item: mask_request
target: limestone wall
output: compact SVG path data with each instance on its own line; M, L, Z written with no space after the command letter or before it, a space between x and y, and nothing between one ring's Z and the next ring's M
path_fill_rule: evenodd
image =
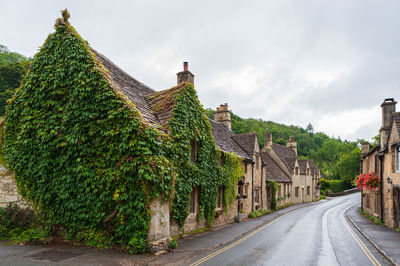
M26 207L26 203L23 199L19 194L18 191L14 177L14 173L11 171L7 170L4 166L0 164L0 207L5 207L10 203L15 203L17 204L21 207Z
M163 201L161 197L154 200L153 201L150 206L151 218L150 226L148 234L148 242L157 241L161 239L169 238L170 234L170 216L169 205L168 201Z

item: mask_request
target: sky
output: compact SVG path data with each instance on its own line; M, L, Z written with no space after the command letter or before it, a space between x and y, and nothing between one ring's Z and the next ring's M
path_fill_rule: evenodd
M1 0L0 44L6 45L10 50L32 57L44 42L48 34L54 31L53 26L62 9L67 8L71 15L69 21L92 47L110 59L136 79L157 90L168 89L176 84L176 73L182 70L183 61L189 61L189 69L195 76L195 88L204 107L215 109L219 104L228 103L231 110L241 117L268 120L289 125L295 125L305 128L310 122L315 130L345 140L369 139L378 134L381 123L381 104L386 97L399 100L400 76L400 1L339 0L333 1L284 0L270 1L205 1L118 1L83 1L56 1L35 1Z

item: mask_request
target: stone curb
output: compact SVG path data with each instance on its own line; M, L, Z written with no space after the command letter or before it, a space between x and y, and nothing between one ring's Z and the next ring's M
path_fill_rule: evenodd
M353 225L353 226L357 228L357 229L372 245L387 259L394 265L399 266L400 264L398 263L391 257L382 249L361 229L354 221L349 214L349 211L355 204L351 206L350 206L346 212L346 215L347 217ZM356 204L359 203L358 201Z
M281 216L295 211L302 208L308 207L308 206L320 204L321 202L325 202L320 200L316 202L311 202L303 206L301 206L287 212L282 213L273 218L264 220L252 227L247 229L241 233L222 243L216 244L214 246L207 248L187 250L173 250L173 252L191 252L209 250L222 246L237 239L246 234L274 220L275 220ZM273 214L272 213L265 215L267 216L271 214Z

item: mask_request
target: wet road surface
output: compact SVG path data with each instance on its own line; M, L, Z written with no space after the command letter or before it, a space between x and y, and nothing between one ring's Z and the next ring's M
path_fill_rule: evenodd
M342 196L319 204L305 207L286 214L241 238L218 249L199 254L193 261L193 265L321 265L391 265L353 226L346 216L347 209L360 201L360 193Z

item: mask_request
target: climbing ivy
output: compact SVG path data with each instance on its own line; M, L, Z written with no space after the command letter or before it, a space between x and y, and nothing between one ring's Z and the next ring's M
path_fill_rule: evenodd
M63 12L63 19L57 19L54 33L50 34L34 58L30 68L21 85L7 107L5 123L5 158L11 168L15 170L17 185L21 194L39 209L44 220L49 226L56 227L62 226L74 234L84 230L106 232L118 243L125 245L134 252L144 252L150 220L149 205L151 200L162 195L168 200L172 198L173 184L173 167L169 161L163 145L163 136L156 130L143 123L135 106L124 98L110 86L106 71L90 50L88 45L68 22L69 13Z
M160 197L172 203L173 217L182 227L188 214L191 191L193 187L200 187L198 219L206 219L209 225L213 224L219 185L223 186L225 209L235 198L235 186L243 173L240 159L234 154L224 154L224 165L221 165L221 152L216 148L209 121L192 85L187 82L166 91L165 101L152 111L172 108L172 116L163 131L154 128L145 123L136 107L123 95L112 87L108 74L88 45L68 22L69 14L65 9L62 19L56 21L54 33L50 34L34 58L30 67L14 97L10 100L6 112L4 139L4 156L10 168L15 170L17 186L20 192L38 211L42 221L50 228L65 227L69 238L87 241L93 246L101 239L112 244L121 244L133 252L142 252L146 250L148 232L151 215L149 209L150 201ZM191 161L193 142L197 148L196 161Z
M224 159L220 159L222 154L216 147L211 130L211 126L206 116L204 115L205 111L198 99L197 94L190 82L179 85L182 88L177 93L174 107L172 111L173 115L172 119L169 121L168 126L173 146L173 159L177 172L177 182L175 188L175 195L173 207L173 218L177 220L179 225L182 227L188 215L190 200L190 194L193 188L199 187L199 208L198 219L206 219L208 226L212 224L214 220L219 185L224 188L224 195L223 195L225 210L232 202L235 196L235 187L243 173L240 159L234 154L228 153L224 154ZM196 159L193 163L191 159L192 145L196 145L197 151ZM221 166L221 161L225 162Z
M266 189L267 193L270 193L271 197L271 210L276 210L277 208L276 194L278 187L278 186L277 182L276 182L272 180L266 182Z

